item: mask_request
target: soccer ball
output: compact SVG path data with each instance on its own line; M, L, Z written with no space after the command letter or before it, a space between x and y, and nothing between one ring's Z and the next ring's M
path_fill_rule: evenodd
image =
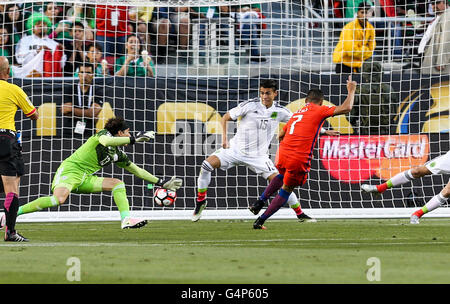
M163 207L172 205L175 201L177 197L176 192L174 191L162 188L159 188L155 191L154 196L154 202L159 206Z

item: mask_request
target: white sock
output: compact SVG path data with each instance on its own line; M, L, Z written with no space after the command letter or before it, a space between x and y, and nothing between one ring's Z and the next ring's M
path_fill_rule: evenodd
M440 192L439 194L433 197L428 201L424 207L426 208L427 212L431 212L433 210L437 208L443 204L447 202L447 198L445 198Z
M202 164L202 168L201 168L197 182L197 188L200 189L207 189L210 183L211 179L211 172L214 170L212 166L205 160Z
M391 185L391 187L393 187L407 183L414 179L411 173L411 170L409 170L399 173L390 179Z
M287 201L289 205L289 207L293 207L292 206L297 204L298 203L298 199L295 193L293 192L292 192L288 199L288 201Z

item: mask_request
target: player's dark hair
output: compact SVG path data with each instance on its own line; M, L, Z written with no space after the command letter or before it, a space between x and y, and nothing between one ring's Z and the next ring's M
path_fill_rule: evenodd
M317 104L318 104L323 100L324 96L323 92L319 89L310 89L306 97L306 102L311 102Z
M260 83L260 87L265 88L270 88L277 92L278 88L278 82L274 80L270 79L265 79L267 80L262 80Z
M83 66L85 68L89 68L91 69L91 73L94 73L95 71L94 65L90 62L86 61L83 61L83 62L79 67L80 70Z
M129 34L126 39L126 42L128 42L131 37L136 37L139 42L139 47L138 54L141 54L142 51L144 46L143 45L141 38L135 34Z
M358 7L357 11L363 10L367 11L367 10L371 9L371 5L367 2L364 1L360 3Z
M97 50L102 53L103 51L102 45L98 43L93 42L95 43L89 45L87 49L89 50L93 47Z
M110 132L113 136L117 134L119 131L123 131L129 128L126 123L125 120L121 117L116 117L114 118L110 118L106 123L104 128Z
M85 28L83 23L79 21L74 21L76 22L72 23L71 30L72 30L77 26L81 27L83 29Z

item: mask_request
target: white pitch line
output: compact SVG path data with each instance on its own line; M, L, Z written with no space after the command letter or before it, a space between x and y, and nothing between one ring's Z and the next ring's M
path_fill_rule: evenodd
M450 244L450 241L434 241L412 242L378 242L372 243L350 242L345 239L291 239L287 240L235 240L213 241L195 241L177 242L155 243L98 243L94 244L88 243L64 242L56 243L57 242L47 243L20 243L0 244L0 247L152 247L172 245L176 246L199 245L226 246L232 245L235 246L243 246L249 242L254 243L258 242L265 243L265 242L294 241L308 242L309 241L332 241L334 242L328 245L362 245L366 246L368 245L372 246L383 245L406 245L441 244ZM399 241L399 238L394 239Z

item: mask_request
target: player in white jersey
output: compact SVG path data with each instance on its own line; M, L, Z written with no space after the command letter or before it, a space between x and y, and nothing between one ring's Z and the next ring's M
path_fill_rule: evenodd
M242 165L246 166L257 174L270 181L279 174L268 154L268 148L280 122L287 122L292 115L292 112L286 108L279 105L274 101L278 93L278 86L276 81L272 80L263 80L260 86L260 97L242 103L225 114L222 119L222 148L218 150L208 157L202 164L198 179L198 192L196 202L196 206L193 214L192 221L196 222L200 219L202 212L206 206L206 194L211 178L211 174L217 167L226 170L232 167ZM292 193L288 201L290 207L293 208L299 218L303 220L310 218L302 212L296 194ZM240 121L235 135L228 143L227 136L227 122L231 120L237 120L240 116Z
M411 169L399 173L384 183L378 185L362 184L361 189L366 192L371 193L379 194L384 192L388 189L410 182L415 179L430 175L445 174L450 174L450 150L447 153L437 157L420 166L411 168ZM422 208L417 210L410 216L410 224L418 224L421 217L425 214L443 205L445 205L450 197L450 179L440 193L432 197Z

